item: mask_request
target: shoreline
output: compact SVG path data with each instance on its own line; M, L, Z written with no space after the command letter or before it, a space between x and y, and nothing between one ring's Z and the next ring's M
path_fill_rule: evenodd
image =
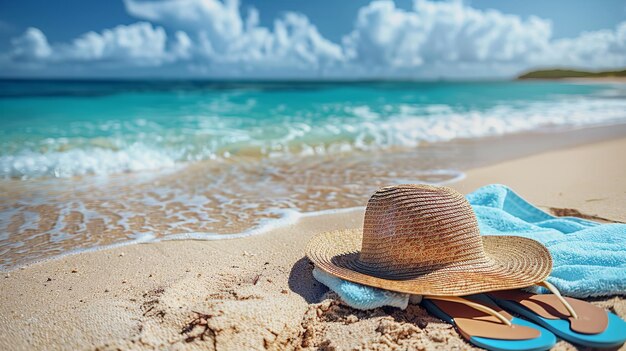
M517 78L513 80L518 81L541 81L564 82L572 82L577 83L592 84L596 83L601 84L611 83L622 84L626 84L626 77L611 76L612 77L573 77L551 78Z
M605 141L617 139L626 135L626 123L610 125L601 125L590 127L570 128L563 130L536 130L509 135L488 137L477 139L461 139L445 142L434 143L435 147L460 148L470 149L468 153L478 155L469 162L473 165L468 169L463 167L459 170L436 169L428 173L446 172L450 174L457 173L450 179L432 184L453 186L462 184L467 172L473 169L486 167L512 161L537 154ZM261 236L279 229L297 224L302 218L322 216L328 214L363 211L363 206L324 209L313 211L300 211L293 209L283 209L283 217L262 219L259 224L239 232L226 234L206 232L189 232L177 234L170 234L164 237L157 237L153 235L141 235L136 239L95 247L71 249L58 255L40 260L35 260L0 269L0 273L8 273L27 266L44 263L64 258L64 257L140 244L146 244L177 240L189 240L204 241L229 240L254 236ZM426 144L420 148L429 148L431 144ZM139 173L134 175L139 178L143 175ZM420 152L418 147L414 152ZM210 161L199 161L206 163Z
M303 252L304 245L312 235L322 231L362 226L362 209L341 213L304 217L295 224L275 229L266 234L237 239L211 241L181 240L133 245L73 255L33 264L2 274L0 281L0 325L5 332L0 335L0 349L97 349L314 349L322 347L383 349L390 346L436 349L460 348L470 349L469 345L460 339L452 327L428 315L419 306L410 306L407 310L385 309L361 312L345 307L311 277L311 267ZM466 180L450 185L465 194L483 184L498 182L507 184L528 200L544 208L573 208L583 213L626 222L623 206L626 196L626 160L615 156L626 153L626 137L564 148L493 164L468 171ZM626 314L626 304L621 296L593 300L595 304L611 309L623 318ZM570 345L561 340L556 349L572 349Z

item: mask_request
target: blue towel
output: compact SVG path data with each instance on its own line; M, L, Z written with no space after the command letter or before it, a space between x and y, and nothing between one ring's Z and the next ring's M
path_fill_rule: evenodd
M548 280L565 295L580 298L626 294L626 224L602 224L573 217L555 217L544 212L523 199L509 188L503 185L493 184L481 188L466 196L476 214L482 235L517 235L537 240L546 246L551 253L554 263L553 270ZM409 298L407 294L385 292L384 290L344 281L316 269L314 271L315 278L337 293L349 306L359 309L369 309L386 305L405 308Z

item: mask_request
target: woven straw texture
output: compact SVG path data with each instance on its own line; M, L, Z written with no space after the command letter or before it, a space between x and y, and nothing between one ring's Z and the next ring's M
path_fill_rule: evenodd
M450 188L425 185L398 185L379 189L370 199L367 205L363 229L346 230L322 233L314 237L308 244L306 250L307 255L320 269L346 280L385 289L413 294L443 296L460 296L482 292L526 287L542 281L549 275L552 267L552 260L548 251L542 244L530 239L512 236L480 236L477 220L471 207L463 195Z

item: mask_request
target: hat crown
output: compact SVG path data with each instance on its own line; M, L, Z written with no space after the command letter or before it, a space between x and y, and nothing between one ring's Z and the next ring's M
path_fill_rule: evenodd
M474 211L463 195L450 188L425 185L396 185L379 189L370 199L367 205L364 223L362 247L359 258L360 264L379 272L375 275L390 276L401 276L408 272L412 274L430 271L444 266L481 264L487 260Z

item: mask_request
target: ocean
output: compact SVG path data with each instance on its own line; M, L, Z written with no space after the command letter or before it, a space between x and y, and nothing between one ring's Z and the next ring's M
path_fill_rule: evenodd
M548 132L626 123L626 84L531 81L483 82L239 82L175 81L28 81L0 80L0 269L74 252L134 242L182 238L217 239L257 234L313 213L365 205L370 194L380 185L408 182L451 183L463 177L462 170L476 165L481 155L469 157L465 142L532 132Z

